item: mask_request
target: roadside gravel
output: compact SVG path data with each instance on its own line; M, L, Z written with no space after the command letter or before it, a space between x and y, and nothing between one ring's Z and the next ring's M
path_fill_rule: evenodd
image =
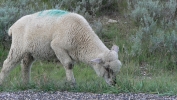
M87 93L83 93L65 92L58 92L60 91L54 92L44 92L42 91L38 92L27 90L28 91L11 92L4 92L0 93L0 100L177 100L177 96L161 96L154 94L143 94L145 93L133 94L132 93L126 94L122 93L118 94L101 94Z

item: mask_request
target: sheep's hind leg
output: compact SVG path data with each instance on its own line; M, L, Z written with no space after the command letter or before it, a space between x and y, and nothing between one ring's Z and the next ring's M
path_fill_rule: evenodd
M22 80L24 85L29 83L30 79L31 67L32 63L34 62L34 58L29 54L25 54L24 57L21 62L22 76Z
M9 74L12 69L19 63L22 58L22 54L21 54L20 50L14 49L10 49L7 59L4 61L3 66L0 73L0 84L1 86L4 80Z

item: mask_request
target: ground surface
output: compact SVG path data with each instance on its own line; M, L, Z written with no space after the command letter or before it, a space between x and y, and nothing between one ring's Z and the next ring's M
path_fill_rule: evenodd
M0 93L0 100L177 100L177 96L162 96L155 94L142 94L144 93L134 94L129 93L123 94L124 93L116 94L100 94L86 93L82 93L64 92L58 92L60 91L54 92L45 92L39 91L41 92L36 92L28 90L28 91L10 92L4 92Z

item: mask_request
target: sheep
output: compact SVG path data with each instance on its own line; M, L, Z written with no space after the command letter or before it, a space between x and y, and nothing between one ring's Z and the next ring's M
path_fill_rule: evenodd
M72 69L75 62L82 62L92 66L98 76L103 77L109 85L116 85L116 75L119 71L121 67L121 63L118 57L118 53L119 49L117 45L113 45L111 50L108 49L95 33L92 29L89 24L84 17L78 14L61 10L51 9L53 10L46 10L38 12L28 15L24 16L18 20L9 28L8 35L12 37L12 41L10 50L6 59L3 63L2 69L0 73L0 86L4 80L9 74L12 69L21 61L22 77L22 82L27 85L30 81L30 77L31 67L34 61L39 59L46 60L58 59L64 67L66 74L67 81L72 84L76 84Z

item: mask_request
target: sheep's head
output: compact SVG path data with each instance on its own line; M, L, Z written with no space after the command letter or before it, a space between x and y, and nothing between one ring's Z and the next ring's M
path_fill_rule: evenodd
M111 50L107 53L102 56L104 57L94 59L91 61L93 65L93 67L98 75L103 77L108 84L111 85L115 85L116 83L116 76L119 71L121 67L121 63L118 58L118 53L119 49L118 46L114 45Z

